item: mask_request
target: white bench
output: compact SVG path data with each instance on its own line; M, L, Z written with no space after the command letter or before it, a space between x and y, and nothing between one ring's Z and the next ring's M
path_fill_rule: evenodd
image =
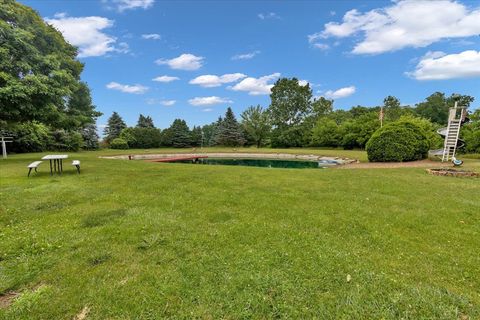
M28 175L29 178L32 169L35 169L35 172L37 172L37 167L43 162L41 161L37 161L30 163L27 167L29 168Z
M73 160L72 162L72 166L75 166L77 169L78 174L80 174L80 161L78 160Z

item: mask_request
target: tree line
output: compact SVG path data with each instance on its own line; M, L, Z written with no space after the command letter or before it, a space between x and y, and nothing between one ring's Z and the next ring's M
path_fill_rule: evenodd
M402 105L398 98L388 95L381 105L373 107L355 106L348 110L333 109L333 101L322 97L314 99L309 85L301 86L296 78L281 78L274 85L270 96L271 102L267 109L259 105L249 107L241 113L239 122L230 107L225 114L213 123L202 126L194 126L191 130L183 119L175 119L169 128L162 130L155 128L151 118L141 115L136 126L129 129L116 111L110 118L104 132L106 145L117 148L183 147L220 146L236 147L241 146L272 147L323 147L351 149L364 149L371 137L380 127L380 110L383 114L382 124L387 124L400 121L410 121L421 127L425 131L431 148L441 148L443 140L435 131L448 124L448 109L456 103L468 108L474 100L472 96L453 94L447 97L444 93L436 92L414 106ZM480 152L480 109L469 115L470 121L462 128L461 136L466 142L464 152Z

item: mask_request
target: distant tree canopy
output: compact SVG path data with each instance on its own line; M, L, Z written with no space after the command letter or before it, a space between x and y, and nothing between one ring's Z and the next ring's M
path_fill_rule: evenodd
M466 95L453 94L449 97L446 97L444 93L439 92L435 92L435 93L426 98L426 100L416 105L415 112L416 114L433 122L444 125L448 123L448 112L449 108L453 107L457 100L458 106L469 107L474 100L474 98L470 96Z
M153 121L153 120L150 116L146 116L146 118L144 115L140 114L137 124L137 127L142 128L155 128Z
M443 93L434 93L416 106L404 106L395 96L386 96L381 106L369 107L357 105L348 110L333 110L333 101L321 97L312 99L309 86L300 86L295 78L277 82L282 90L271 89L275 94L274 98L278 102L265 109L259 105L247 107L241 114L241 121L238 122L232 109L228 107L224 116L212 123L202 126L194 126L191 130L183 119L175 119L169 128L162 130L153 128L153 119L149 116L140 115L136 128L128 128L117 113L113 114L105 131L106 140L119 137L116 144L117 148L126 144L131 148L149 148L157 146L178 147L221 146L233 147L245 145L284 147L296 146L301 147L328 147L350 149L365 149L372 136L376 134L376 141L370 143L372 158L376 161L394 161L389 159L400 159L404 161L425 157L425 147L413 156L402 152L412 148L411 142L421 136L413 132L414 139L398 139L389 150L389 155L382 158L382 148L387 147L385 141L393 141L404 133L411 138L413 128L421 128L422 137L429 149L437 149L442 147L443 139L436 131L442 126L443 116L438 117L439 123L431 121L436 115L440 115L457 101L460 106L467 106L473 101L473 97L462 95L451 95L447 99ZM480 109L469 115L470 121L462 127L460 138L465 141L465 147L458 151L480 152ZM376 133L380 128L379 113L383 106L384 114L383 126L396 129L383 130L381 135ZM42 144L42 126L35 126L39 131L37 142ZM302 108L288 101L290 99L304 103ZM402 146L397 154L395 146L408 142L410 146ZM276 116L277 126L271 126ZM287 122L282 124L280 118Z
M0 128L14 133L16 138L14 149L21 150L28 139L23 134L26 125L31 124L31 131L36 131L42 125L53 134L51 138L55 140L59 135L53 135L56 130L73 131L78 133L88 125L94 124L96 117L101 115L92 103L88 86L80 80L80 75L83 69L83 64L76 59L77 49L65 41L61 33L47 23L32 9L12 0L2 0L0 6ZM66 135L78 137L77 134L69 133ZM55 141L59 144L66 145L60 141Z

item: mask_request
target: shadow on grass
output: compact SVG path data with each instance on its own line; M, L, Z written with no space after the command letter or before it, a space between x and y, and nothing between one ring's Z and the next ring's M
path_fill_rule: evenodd
M83 218L82 223L81 221L81 226L85 228L90 228L104 225L112 221L125 215L126 215L127 211L124 207L120 209L110 210L111 211L90 214Z

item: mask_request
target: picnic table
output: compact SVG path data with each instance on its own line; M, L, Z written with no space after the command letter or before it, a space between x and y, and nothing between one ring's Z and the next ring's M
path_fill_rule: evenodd
M69 155L47 155L43 157L42 156L42 160L49 160L50 162L50 174L53 175L53 173L57 173L62 174L63 170L63 159L67 159ZM53 160L53 164L52 166L52 162Z

